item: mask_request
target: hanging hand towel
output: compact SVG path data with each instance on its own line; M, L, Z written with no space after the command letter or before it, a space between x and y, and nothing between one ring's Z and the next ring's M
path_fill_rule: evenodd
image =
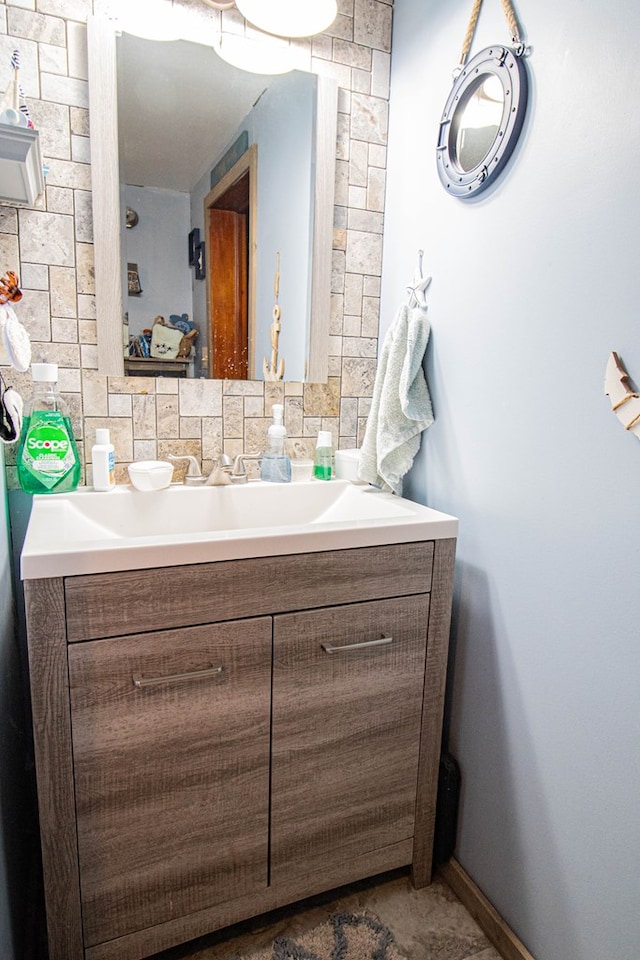
M31 361L31 344L28 332L18 319L10 303L0 302L0 363L11 365L20 372L26 372L29 368Z
M390 490L399 495L402 491L402 479L409 469L419 448L421 432L433 423L431 399L422 367L422 363L430 332L425 308L405 306L400 310L384 341L376 373L371 410L360 455L359 476L361 480Z

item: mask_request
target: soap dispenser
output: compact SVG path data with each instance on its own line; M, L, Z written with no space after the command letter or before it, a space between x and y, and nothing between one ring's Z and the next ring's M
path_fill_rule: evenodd
M261 459L261 480L272 482L291 482L291 462L289 457L285 452L286 429L283 422L283 406L275 403L272 408L273 422L268 429L267 448Z

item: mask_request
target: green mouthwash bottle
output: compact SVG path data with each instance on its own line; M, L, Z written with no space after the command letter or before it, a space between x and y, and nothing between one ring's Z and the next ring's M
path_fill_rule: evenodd
M80 461L72 430L68 407L57 391L58 364L34 363L32 367L33 393L25 408L17 457L18 479L23 490L28 493L66 493L74 490L78 485L80 477Z
M318 434L317 443L314 458L314 464L313 475L315 479L326 480L331 480L333 471L332 467L333 461L332 438L331 431L321 431Z

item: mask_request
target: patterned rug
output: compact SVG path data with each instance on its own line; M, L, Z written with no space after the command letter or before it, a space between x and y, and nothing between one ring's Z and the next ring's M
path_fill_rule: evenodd
M270 947L246 955L242 960L403 960L396 948L392 932L374 916L342 913L331 916L327 921L314 929L299 935L277 937Z

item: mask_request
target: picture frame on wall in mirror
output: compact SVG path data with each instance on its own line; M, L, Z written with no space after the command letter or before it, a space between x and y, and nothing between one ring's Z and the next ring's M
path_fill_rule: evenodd
M200 232L198 228L193 228L188 235L188 262L189 266L193 266L196 261L196 250L200 243Z
M142 290L137 263L128 262L127 267L127 273L128 295L131 296L139 296L142 294Z

